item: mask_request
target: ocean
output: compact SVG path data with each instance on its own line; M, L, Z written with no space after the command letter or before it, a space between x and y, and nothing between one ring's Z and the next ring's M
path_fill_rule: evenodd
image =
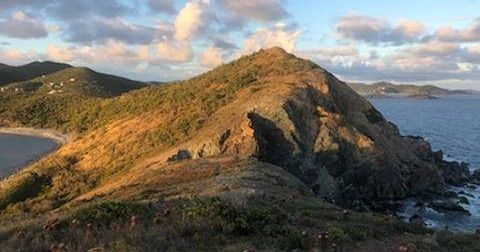
M372 104L390 121L398 126L402 134L419 136L423 137L430 142L434 150L442 149L447 159L451 159L468 162L473 170L480 167L480 95L455 95L453 96L446 96L435 99L387 98L377 98L369 99Z
M480 168L480 95L456 95L441 97L437 99L427 99L423 100L407 98L370 98L370 102L390 121L398 126L402 134L407 135L421 136L430 142L434 150L444 150L445 159L468 162L472 170ZM423 216L430 227L442 229L447 228L453 231L473 231L480 227L480 188L457 188L451 187L453 191L464 191L473 195L467 197L471 204L461 205L471 212L471 216L455 214L444 214L436 212L428 208L419 210L414 207L416 201L412 199L407 202L403 213L406 220L413 214L417 213Z
M20 168L29 162L53 150L58 147L58 144L52 140L44 138L20 135L0 133L0 178L3 178L13 173L16 169Z

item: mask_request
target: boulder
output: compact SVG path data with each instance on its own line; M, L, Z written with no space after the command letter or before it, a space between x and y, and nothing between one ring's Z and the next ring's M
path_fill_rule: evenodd
M435 200L431 202L430 202L428 206L436 211L441 212L454 212L471 215L470 214L470 212L458 204L449 199L445 200Z
M452 161L452 162L447 161L443 161L440 165L443 175L444 178L446 183L457 186L462 186L464 185L471 180L471 176L468 164L463 162L459 163L459 162Z
M426 224L423 218L423 217L418 214L416 214L412 215L409 219L409 222L414 225L420 227L425 228L426 226Z
M470 197L475 198L475 196L462 190L457 193L460 195L464 195Z
M477 184L480 183L480 169L477 169L472 173L471 178L472 182L477 183Z
M420 208L421 208L425 207L425 203L422 201L418 201L415 205L415 207Z
M465 204L467 205L471 203L469 201L466 197L462 196L458 198L458 202L461 204Z

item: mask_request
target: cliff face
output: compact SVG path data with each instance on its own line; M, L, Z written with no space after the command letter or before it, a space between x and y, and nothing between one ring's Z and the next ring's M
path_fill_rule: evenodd
M199 133L191 140L160 155L166 160L174 160L222 155L243 157L255 157L259 160L280 166L301 179L319 195L325 197L334 197L348 204L357 199L369 201L380 200L401 199L411 195L425 194L431 192L440 193L444 191L444 179L439 165L441 161L435 160L429 144L420 138L404 137L400 135L398 129L384 118L370 103L332 75L319 67L308 68L282 75L275 74L263 76L254 87L240 91L233 102L219 110ZM265 69L290 60L298 61L299 65L310 64L277 48L256 53L251 64L252 68Z

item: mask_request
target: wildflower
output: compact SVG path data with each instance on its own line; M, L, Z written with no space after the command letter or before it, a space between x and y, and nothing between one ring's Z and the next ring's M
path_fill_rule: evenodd
M329 236L328 232L322 232L316 237L320 240L326 240L330 237Z
M130 220L130 228L135 228L139 223L139 221L137 216L132 216Z

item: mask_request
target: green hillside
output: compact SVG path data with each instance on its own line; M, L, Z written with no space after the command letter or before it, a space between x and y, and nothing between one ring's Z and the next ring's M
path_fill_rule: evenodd
M10 66L3 64L0 65L0 86L2 86L14 82L29 80L43 75L47 75L67 68L72 67L70 65L46 61L44 62L33 62L25 65L19 66Z

